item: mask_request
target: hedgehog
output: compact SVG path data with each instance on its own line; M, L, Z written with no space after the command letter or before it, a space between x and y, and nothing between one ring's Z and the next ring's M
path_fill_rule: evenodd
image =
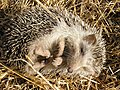
M4 10L0 9L0 42L1 54L0 58L5 60L10 63L18 67L19 66L24 66L26 72L30 74L35 74L35 73L28 64L23 65L20 62L15 65L15 60L18 59L23 59L27 60L26 55L32 60L32 65L35 69L36 70L44 74L47 74L51 72L60 73L60 75L66 74L71 75L79 75L90 76L88 75L98 76L100 73L102 69L106 59L105 48L105 41L102 37L102 30L90 26L83 21L82 21L80 17L76 15L74 15L66 10L60 10L57 6L56 8L52 7L47 7L47 8L53 15L53 16L43 8L38 5L34 5L36 6L27 7L18 11L13 14L7 14Z

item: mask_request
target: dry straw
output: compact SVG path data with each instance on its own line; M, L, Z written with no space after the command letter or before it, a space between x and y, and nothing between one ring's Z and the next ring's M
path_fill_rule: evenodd
M107 57L107 61L105 65L106 68L102 71L99 77L88 77L80 76L74 77L60 76L53 73L48 75L44 76L39 72L38 72L29 64L34 71L39 75L35 76L29 76L28 74L18 73L18 71L12 69L6 66L2 63L2 60L0 60L0 89L11 90L9 89L16 90L27 90L31 89L31 90L35 89L44 90L120 90L120 39L119 41L120 35L120 1L118 0L33 0L21 0L23 1L21 5L20 4L21 9L31 5L40 4L51 16L55 17L47 8L47 6L57 6L62 8L62 9L66 8L69 11L80 16L83 21L84 19L84 21L92 26L103 29L103 37L104 37L106 41L106 45L107 53L106 51ZM11 0L1 0L0 3L0 9L5 9L3 8L9 7L10 2L9 1ZM18 0L13 0L17 2L14 4L18 4L20 3L16 1Z

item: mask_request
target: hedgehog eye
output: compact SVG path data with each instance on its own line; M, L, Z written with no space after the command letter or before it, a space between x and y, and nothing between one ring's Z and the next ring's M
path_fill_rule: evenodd
M85 54L85 50L83 49L85 49L82 43L80 46L80 54L84 55Z
M84 55L84 51L82 46L80 49L80 53L83 55Z

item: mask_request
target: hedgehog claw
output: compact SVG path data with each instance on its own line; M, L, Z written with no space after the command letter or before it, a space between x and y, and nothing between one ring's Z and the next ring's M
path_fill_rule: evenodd
M44 50L40 47L36 47L38 48L35 48L35 54L39 55L44 56L47 58L51 57L50 56L50 51L48 50Z
M59 64L60 66L63 60L61 57L58 57L54 59L52 63L56 68L57 66L58 68Z

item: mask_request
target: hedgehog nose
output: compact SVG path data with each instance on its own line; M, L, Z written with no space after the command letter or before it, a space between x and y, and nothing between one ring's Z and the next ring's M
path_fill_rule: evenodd
M67 69L69 73L72 73L73 71L74 70L70 67Z

